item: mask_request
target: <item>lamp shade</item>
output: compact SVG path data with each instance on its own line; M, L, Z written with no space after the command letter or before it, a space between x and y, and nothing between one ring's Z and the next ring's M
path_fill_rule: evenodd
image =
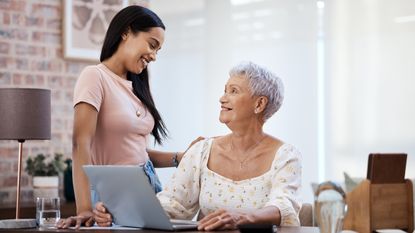
M0 140L27 140L31 139L38 140L45 140L51 138L51 91L44 89L20 88L0 88Z

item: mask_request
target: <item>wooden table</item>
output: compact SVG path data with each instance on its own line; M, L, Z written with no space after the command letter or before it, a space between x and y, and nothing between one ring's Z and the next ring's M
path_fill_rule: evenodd
M140 230L92 230L94 229L88 230L83 230L85 229L81 230L48 230L44 232L70 232L93 233L146 233L164 233L169 231L148 230L146 229ZM282 228L278 228L278 233L319 233L319 228L315 227L280 227ZM18 233L39 232L43 232L37 229L27 229L23 230L23 229L18 230L4 229L0 229L0 232L11 232ZM230 233L239 233L238 229L233 231L214 231L212 232L219 233L217 232ZM180 232L187 233L201 233L198 231L182 231Z
M36 218L36 209L35 202L24 202L20 204L20 218L32 218L32 219ZM2 204L0 207L0 219L14 219L16 211L15 208L16 207L15 203L11 203L9 204ZM75 202L61 202L60 205L61 217L64 218L77 215L76 214L76 207Z

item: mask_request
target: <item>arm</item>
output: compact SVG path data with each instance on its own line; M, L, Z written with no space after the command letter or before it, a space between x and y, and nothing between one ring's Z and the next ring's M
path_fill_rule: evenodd
M273 168L272 186L269 200L265 205L265 207L277 207L280 213L280 226L299 226L300 224L298 216L301 206L299 199L299 193L301 185L301 172L302 168L301 163L301 153L292 146L290 146L278 154L279 157Z
M156 168L157 167L172 167L173 165L173 157L175 156L176 152L165 152L148 149L147 149L150 159ZM179 162L180 161L184 154L183 152L177 152L178 154L177 158Z
M197 142L204 139L204 137L198 137L197 139L193 140L185 152L165 152L148 149L147 149L150 159L156 168L157 167L170 167L174 166L173 161L174 156L177 154L177 158L178 162L180 162L185 153Z
M222 209L220 209L208 215L199 221L198 230L203 230L207 231L216 230L225 230L236 229L238 225L245 224L271 224L280 225L281 216L278 208L273 206L269 206L257 210L253 210L246 212L241 211L239 212Z
M197 143L188 150L188 151L184 156L178 168L177 168L170 181L165 187L162 192L158 193L157 196L164 209L171 218L186 219L191 219L196 213L199 208L200 177L201 163L207 150L204 150L206 142L204 141Z
M87 226L92 226L94 222L91 201L90 187L87 176L82 168L83 165L91 164L91 157L90 159L91 151L92 139L95 134L98 113L96 109L90 105L83 102L75 105L73 139L73 153L72 157L73 161L73 180L77 212L77 216L69 218L59 222L57 225L58 228L67 228L74 225L78 229L83 223Z
M92 144L92 140L95 134L98 114L97 110L89 104L84 103L80 103L75 106L74 124L73 141L73 178L77 212L78 215L84 212L88 212L92 211L90 191L90 187L87 176L81 166L91 164L91 156L92 152L91 148Z

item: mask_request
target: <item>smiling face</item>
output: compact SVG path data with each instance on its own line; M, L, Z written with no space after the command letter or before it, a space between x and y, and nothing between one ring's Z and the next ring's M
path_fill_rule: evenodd
M164 42L164 30L159 27L155 27L146 32L138 32L134 34L130 31L122 36L122 40L118 48L119 53L125 68L128 71L137 74L141 73L147 66L149 62L155 61L158 50L160 50L162 45Z
M225 86L225 91L222 97L220 98L221 108L219 119L221 123L230 124L246 121L247 122L257 117L254 112L257 102L257 97L253 96L249 87L248 79L243 76L231 76Z

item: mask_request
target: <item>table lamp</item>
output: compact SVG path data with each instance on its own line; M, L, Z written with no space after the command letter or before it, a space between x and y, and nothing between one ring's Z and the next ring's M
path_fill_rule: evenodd
M0 88L0 140L17 140L19 145L18 156L17 192L16 193L16 218L12 219L0 220L0 228L29 228L36 227L36 219L19 219L20 197L20 187L22 164L23 143L27 140L45 140L51 138L51 91L44 89L20 88Z

